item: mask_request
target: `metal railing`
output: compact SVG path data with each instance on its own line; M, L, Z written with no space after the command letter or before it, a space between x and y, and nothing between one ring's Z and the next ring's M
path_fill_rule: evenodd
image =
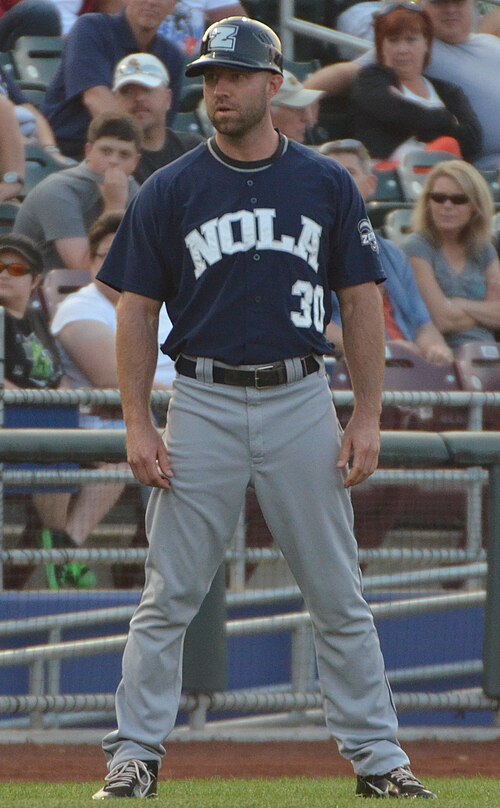
M129 620L132 608L97 609L83 615L79 613L0 623L0 637L41 631L47 634L47 644L0 652L0 668L27 664L30 668L30 695L0 697L0 714L30 715L33 727L58 725L60 712L61 723L87 723L98 719L112 707L112 696L108 694L82 694L76 697L60 694L60 665L63 660L122 651L125 641L125 634L74 641L61 641L63 629L92 625L96 628ZM314 711L321 707L315 676L308 614L301 612L228 621L227 637L239 637L288 632L292 634L292 668L289 688L249 690L183 698L182 709L192 713L192 726L203 727L207 711L233 712ZM468 472L467 464L493 466L490 475L496 496L500 500L500 461L500 433L447 435L385 433L382 444L382 463L389 466L404 455L411 461L416 479L425 478L427 468L449 475L449 482L463 480L459 473ZM61 460L69 453L74 460L103 459L122 459L124 451L123 431L35 430L0 430L0 460L18 461L24 457L37 462L42 459ZM481 581L487 576L490 605L487 620L491 628L500 607L495 600L499 560L495 572L486 564L484 551L477 545L464 550L384 548L373 550L361 550L360 559L386 558L431 561L435 566L420 573L414 570L397 575L397 588L412 591L424 581L438 583L448 578ZM478 587L474 590L442 595L400 592L391 602L376 602L371 606L377 619L488 605L485 589ZM494 639L485 656L489 661L490 697L479 688L447 691L443 693L397 693L396 700L401 710L448 709L453 705L458 709L497 710L496 680L491 668L497 650ZM102 549L66 551L19 550L2 552L1 557L20 562L77 559L109 561L125 557L144 558L144 550ZM416 666L392 673L394 682L440 681L485 672L482 660L472 659L459 664ZM299 593L294 586L272 591L228 592L227 605L261 604L295 599ZM229 553L229 561L270 560L279 557L274 549L240 551L236 549ZM375 592L394 583L394 576L366 575L365 590ZM377 473L399 482L405 470L383 469ZM484 468L473 474L474 482L486 483ZM492 524L499 525L500 515L493 510ZM495 528L490 525L490 544L494 545ZM445 468L451 463L458 463L465 468ZM439 569L440 560L444 560L450 565Z

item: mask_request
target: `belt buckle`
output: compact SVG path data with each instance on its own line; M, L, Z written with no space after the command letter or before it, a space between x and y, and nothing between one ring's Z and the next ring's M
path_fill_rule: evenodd
M273 363L273 364L256 368L254 372L254 384L257 389L260 389L281 384L286 381L286 370L284 364L280 363ZM276 381L273 381L266 383L266 374L274 371L276 375Z

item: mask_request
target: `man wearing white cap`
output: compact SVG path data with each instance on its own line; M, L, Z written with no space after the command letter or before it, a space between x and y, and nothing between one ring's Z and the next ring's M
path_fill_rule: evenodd
M285 136L300 143L305 143L307 127L312 127L316 121L317 113L315 106L324 95L324 91L306 89L296 77L289 70L283 70L284 81L280 89L272 100L271 113L273 124Z
M204 138L194 133L176 132L166 126L166 117L172 103L172 95L168 71L162 62L151 53L134 53L121 60L117 65L114 72L112 89L121 111L130 115L143 130L143 144L141 150L141 159L134 174L135 179L141 184L155 171L201 143Z

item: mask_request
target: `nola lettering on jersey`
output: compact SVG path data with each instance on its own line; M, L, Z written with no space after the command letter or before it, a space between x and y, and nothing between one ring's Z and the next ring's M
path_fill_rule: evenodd
M269 208L257 208L252 211L242 210L228 213L203 223L200 227L189 232L185 238L185 244L190 253L194 266L196 279L200 277L206 269L221 260L223 256L248 251L252 249L284 252L300 257L316 272L318 271L318 257L322 227L307 216L301 215L301 232L298 239L288 235L282 235L278 240L275 235L275 222L276 210Z

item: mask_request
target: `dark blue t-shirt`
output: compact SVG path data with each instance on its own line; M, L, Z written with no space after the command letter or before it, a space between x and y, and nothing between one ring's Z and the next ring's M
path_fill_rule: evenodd
M124 12L114 15L96 13L86 14L77 20L67 38L59 66L45 96L43 112L51 124L58 141L65 141L83 146L91 119L81 99L82 93L92 87L99 86L111 87L114 68L121 59L128 55L142 50L135 38L126 20ZM184 68L184 61L180 49L157 34L148 50L163 62L169 71L172 94L172 106L166 121L171 124L179 107Z
M314 352L321 355L330 351L323 332L331 316L330 291L384 278L375 238L363 202L348 172L334 161L284 138L282 152L274 161L263 164L234 163L223 157L210 140L150 176L130 205L98 278L114 287L165 302L174 327L161 349L174 359L180 353L217 359L232 365L266 363Z

